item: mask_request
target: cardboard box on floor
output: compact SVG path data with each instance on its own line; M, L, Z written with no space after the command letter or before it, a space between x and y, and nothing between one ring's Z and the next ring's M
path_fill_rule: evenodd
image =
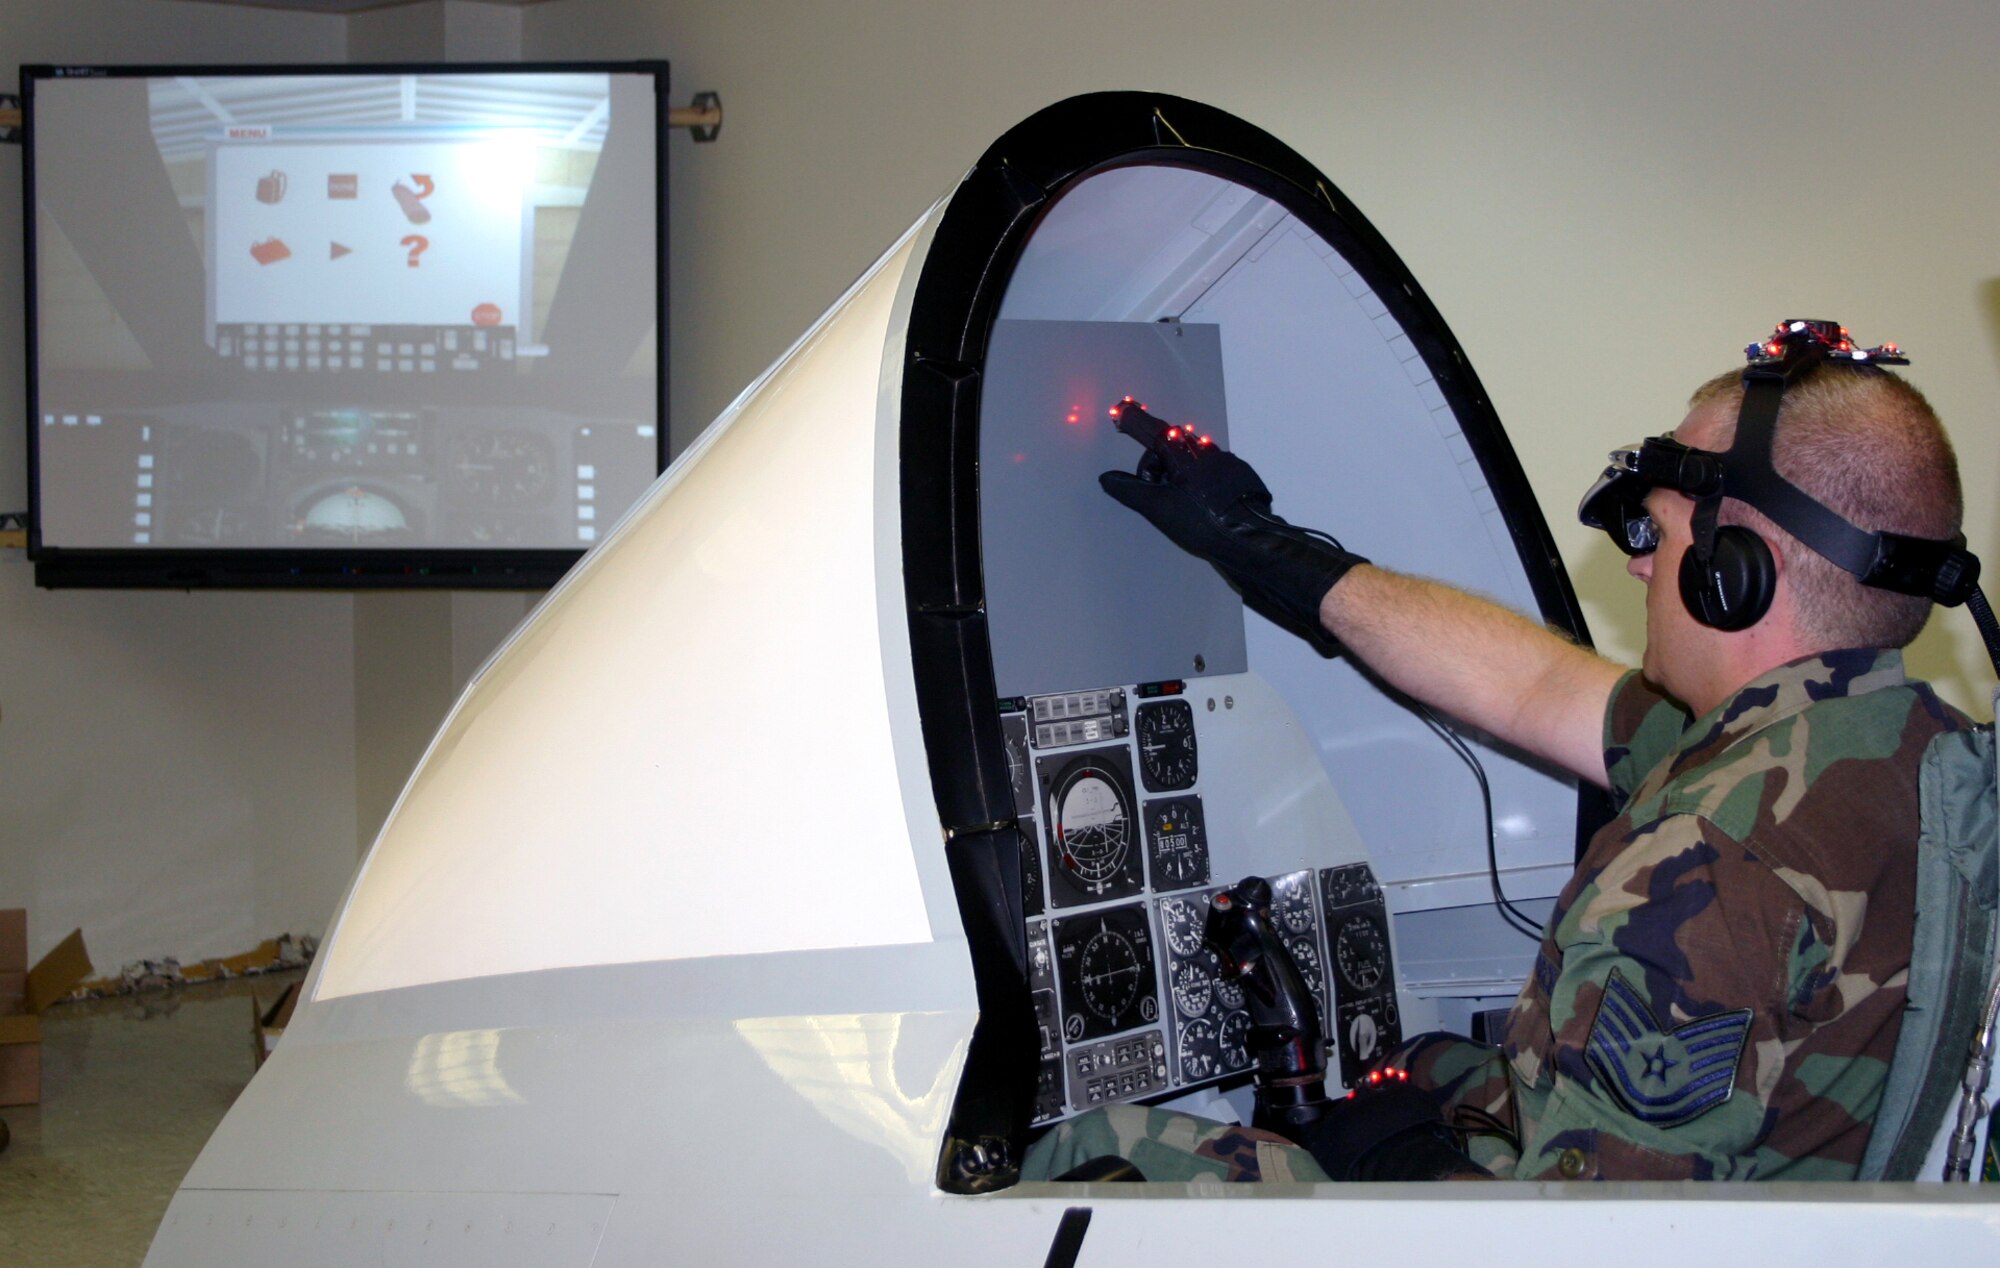
M38 1104L41 1098L41 1011L68 995L90 972L92 967L79 930L74 931L31 968L26 965L26 914L24 909L0 909L0 1106Z

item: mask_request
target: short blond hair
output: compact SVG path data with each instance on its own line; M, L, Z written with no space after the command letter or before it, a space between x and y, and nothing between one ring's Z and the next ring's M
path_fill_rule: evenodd
M1784 390L1774 436L1772 462L1781 476L1859 528L1947 540L1960 531L1962 494L1956 458L1936 413L1920 391L1884 367L1828 364L1810 366ZM1728 498L1719 512L1719 523L1744 525L1770 542L1785 556L1801 633L1823 651L1849 647L1904 647L1919 635L1933 607L1930 599L1872 587L1810 549L1749 505ZM1730 371L1703 384L1690 398L1690 408L1718 401L1741 404L1741 371ZM1717 444L1726 447L1735 434L1733 417Z

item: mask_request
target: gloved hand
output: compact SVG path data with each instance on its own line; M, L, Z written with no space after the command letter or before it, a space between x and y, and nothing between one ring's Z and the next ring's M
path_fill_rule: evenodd
M1194 432L1163 421L1129 400L1115 407L1118 429L1146 446L1135 473L1104 472L1099 482L1108 494L1141 514L1178 546L1216 565L1253 605L1326 649L1334 643L1321 624L1318 610L1325 595L1354 565L1368 561L1327 539L1316 537L1272 514L1270 492L1249 464Z
M1345 1098L1331 1102L1303 1143L1330 1178L1337 1181L1437 1180L1457 1176L1493 1178L1460 1150L1456 1137L1445 1124L1432 1097L1391 1070L1389 1079L1360 1085Z

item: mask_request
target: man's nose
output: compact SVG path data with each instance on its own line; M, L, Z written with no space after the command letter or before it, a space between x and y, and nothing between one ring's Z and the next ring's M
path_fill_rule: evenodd
M1654 551L1630 557L1627 564L1627 570L1630 575L1644 582L1650 582L1653 567Z

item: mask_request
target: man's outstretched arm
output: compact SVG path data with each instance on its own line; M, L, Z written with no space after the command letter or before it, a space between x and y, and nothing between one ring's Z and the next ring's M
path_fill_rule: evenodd
M1606 705L1622 669L1501 606L1450 587L1376 568L1323 534L1288 524L1272 512L1270 491L1249 465L1192 431L1160 420L1129 400L1113 408L1120 429L1146 449L1136 473L1106 472L1099 479L1106 492L1143 516L1183 548L1217 566L1255 605L1311 639L1323 628L1396 689L1603 786L1601 731Z
M1624 668L1493 602L1443 584L1360 563L1350 568L1325 594L1319 604L1320 623L1361 661L1397 689L1498 738L1604 787L1602 725L1610 695Z

